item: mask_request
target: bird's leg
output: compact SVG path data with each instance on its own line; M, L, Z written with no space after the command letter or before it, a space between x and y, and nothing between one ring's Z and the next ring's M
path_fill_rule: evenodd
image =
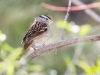
M36 50L36 48L32 48L35 50Z
M46 46L44 43L43 46Z

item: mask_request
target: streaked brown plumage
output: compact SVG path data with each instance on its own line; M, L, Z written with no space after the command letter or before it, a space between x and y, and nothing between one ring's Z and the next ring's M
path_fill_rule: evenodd
M20 55L17 59L21 59L19 58L26 52L28 48L33 47L35 49L36 49L36 45L37 43L43 45L41 46L45 45L45 44L49 38L50 34L50 29L49 25L51 20L51 18L45 15L40 15L42 16L37 17L32 25L31 25L23 39L22 43L24 43L23 49Z
M23 39L24 47L25 51L29 46L36 44L35 43L43 41L42 40L42 38L46 38L47 36L44 35L48 35L46 34L48 33L47 29L47 25L45 23L41 23L41 24L40 26L40 22L36 22L36 24L34 24L31 26ZM45 36L46 37L42 37L44 36ZM37 38L38 40L36 40ZM38 37L39 37L39 38L38 39ZM41 40L39 40L39 39L40 39Z

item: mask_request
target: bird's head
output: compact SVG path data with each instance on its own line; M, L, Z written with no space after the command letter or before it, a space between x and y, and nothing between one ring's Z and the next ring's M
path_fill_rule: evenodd
M36 16L35 21L40 22L42 22L48 24L54 23L53 22L49 16L45 15L41 15L37 17Z

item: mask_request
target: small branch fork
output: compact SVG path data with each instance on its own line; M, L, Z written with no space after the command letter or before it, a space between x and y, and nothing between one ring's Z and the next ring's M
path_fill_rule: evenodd
M89 36L82 38L76 38L78 37L74 38L73 38L59 42L45 46L44 46L41 48L36 50L27 56L28 59L31 60L36 57L42 54L43 53L48 52L56 49L55 48L55 47L58 48L65 46L66 46L78 43L86 42L90 42L99 41L100 39L100 35L95 35L93 36Z

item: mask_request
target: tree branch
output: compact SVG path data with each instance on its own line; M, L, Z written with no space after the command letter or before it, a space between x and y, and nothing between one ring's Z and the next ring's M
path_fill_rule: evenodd
M64 19L64 23L63 24L65 25L67 21L69 14L69 12L71 8L71 0L69 0L68 6L68 10L65 11L67 11L66 15ZM61 40L64 40L64 28L62 28L61 31Z
M76 43L89 42L99 41L100 39L100 35L96 35L92 36L88 36L83 38L76 38L78 37L74 38L73 38L59 42L45 46L44 46L41 48L36 50L27 56L28 59L30 60L42 54L43 53L50 51L55 50L55 48L59 48L65 46L71 45Z

